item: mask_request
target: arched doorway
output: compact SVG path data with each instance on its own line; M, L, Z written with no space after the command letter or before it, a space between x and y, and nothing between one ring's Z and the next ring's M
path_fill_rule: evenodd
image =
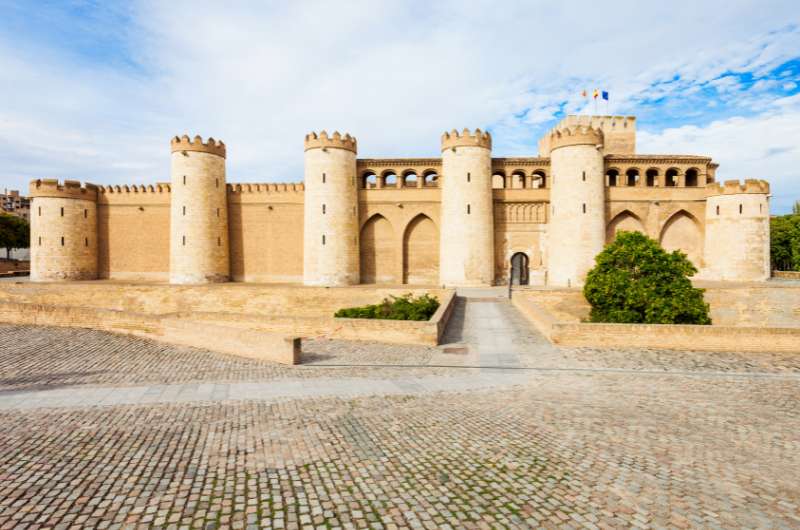
M661 232L660 243L663 248L668 251L680 250L687 254L690 261L699 269L702 264L701 258L703 250L703 246L702 235L696 221L690 214L683 210L674 214L665 224Z
M510 261L511 265L511 277L512 285L528 285L529 281L529 258L524 252L518 252L513 254Z
M394 232L388 220L380 214L375 214L363 226L360 237L360 269L361 283L396 283L397 280L394 273L396 260L395 255L395 241Z
M618 232L623 231L637 231L644 234L645 232L644 228L639 218L634 214L627 210L625 210L618 214L609 224L607 228L606 243L610 243L614 241Z
M420 214L413 219L406 228L403 239L403 283L409 284L436 285L439 279L439 237L438 230L431 219L424 214Z

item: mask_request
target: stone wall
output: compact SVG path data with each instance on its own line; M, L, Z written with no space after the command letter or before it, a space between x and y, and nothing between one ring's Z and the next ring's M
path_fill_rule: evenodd
M80 327L81 315L92 315L86 327L119 331L129 315L134 328L141 315L158 319L177 319L233 328L305 337L327 336L331 338L434 345L438 343L450 314L454 291L438 289L389 289L362 287L338 288L251 285L247 284L178 285L127 284L101 281L96 282L50 283L12 283L0 285L0 304L7 304L7 308L19 307L26 314L36 313L35 307L41 307L45 314L55 311L59 318L35 321L40 324L75 326ZM333 318L335 311L341 308L376 303L391 295L399 296L410 292L416 295L427 293L437 297L441 304L439 311L428 321L421 322ZM7 309L5 322L26 323L15 319L12 309ZM107 314L114 329L104 327L103 315ZM142 321L150 324L150 318Z
M706 288L706 300L711 305L712 326L585 323L590 308L579 290L517 291L513 293L513 304L554 344L581 347L646 348L712 351L769 352L800 352L800 286L753 287L720 286Z

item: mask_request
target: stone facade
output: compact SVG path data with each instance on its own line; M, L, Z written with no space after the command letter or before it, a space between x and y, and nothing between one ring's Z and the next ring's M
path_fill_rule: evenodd
M765 280L769 275L769 185L763 181L715 183L716 162L701 155L636 155L636 118L615 116L567 116L540 140L538 157L492 158L490 134L479 130L444 133L441 158L357 159L357 142L351 135L312 133L305 138L305 182L301 184L225 184L225 145L218 141L175 137L172 144L172 182L145 186L98 186L42 180L32 182L32 279L40 280L103 278L199 283L213 281L280 282L327 286L373 283L457 286L507 283L513 264L515 282L579 287L597 252L621 230L638 230L659 241L666 249L682 249L699 269L700 278L740 281Z

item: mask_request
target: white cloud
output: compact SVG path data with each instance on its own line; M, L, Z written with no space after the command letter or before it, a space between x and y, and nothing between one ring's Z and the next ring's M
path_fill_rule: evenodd
M770 183L773 196L771 206L772 213L787 213L795 201L800 200L800 142L800 96L776 101L770 110L753 117L737 117L713 122L704 127L688 126L666 129L657 134L639 131L637 141L639 151L645 153L671 153L708 155L721 165L717 172L717 181L751 178L767 179Z
M257 4L143 1L132 8L134 25L125 31L133 58L147 74L73 60L64 50L0 36L0 97L9 104L0 109L0 180L23 188L31 177L50 176L107 182L144 182L168 179L168 140L171 135L185 132L221 137L229 146L229 176L236 181L300 180L302 173L302 136L311 129L339 129L357 135L361 156L437 155L441 131L455 127L492 127L497 155L536 153L535 131L562 109L573 112L587 105L579 90L603 87L612 92L611 112L635 113L637 103L654 97L686 94L728 72L774 68L798 52L797 8L793 1L775 1L768 10L755 1L672 2L644 7L636 1L568 3L513 1L503 2L452 0L438 2L338 1L311 0Z

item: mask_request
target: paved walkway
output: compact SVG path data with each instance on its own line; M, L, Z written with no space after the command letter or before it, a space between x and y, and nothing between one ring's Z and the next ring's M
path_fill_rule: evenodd
M304 342L304 366L288 367L87 330L0 326L0 530L23 528L387 528L728 528L732 527L795 528L800 526L800 365L796 356L553 348L494 290L462 291L443 349L316 339Z

